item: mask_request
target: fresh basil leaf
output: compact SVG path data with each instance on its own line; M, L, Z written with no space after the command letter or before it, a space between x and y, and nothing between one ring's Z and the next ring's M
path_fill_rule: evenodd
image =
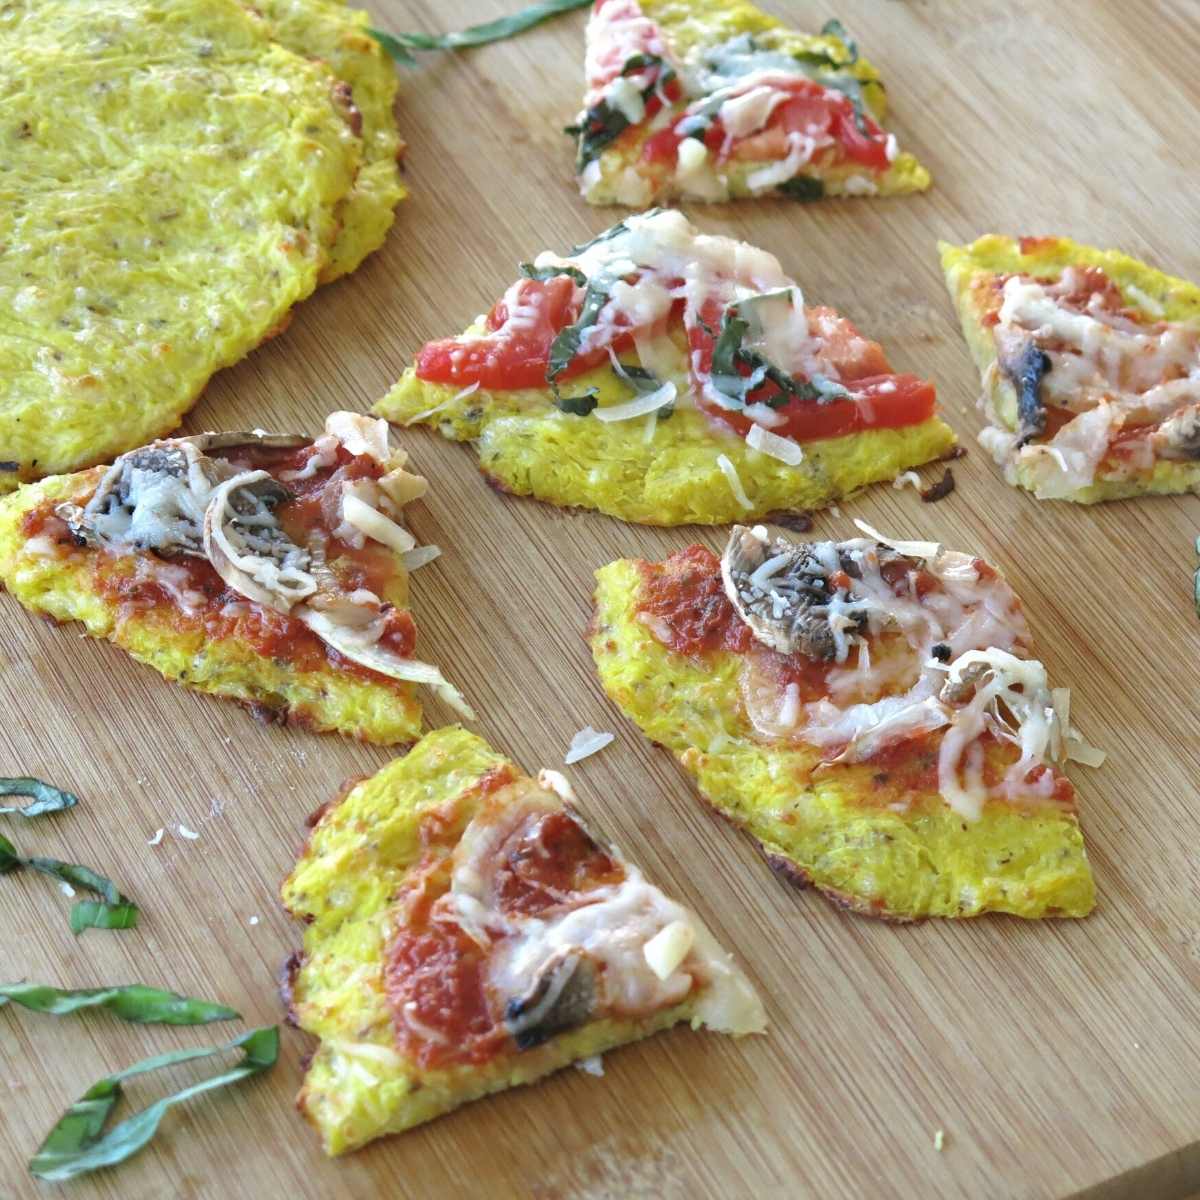
M30 1162L29 1168L34 1177L58 1183L126 1160L142 1149L153 1138L168 1108L210 1090L232 1084L271 1068L277 1062L280 1040L277 1025L254 1030L231 1042L217 1047L172 1052L147 1059L97 1082L61 1117ZM243 1052L242 1060L229 1070L171 1094L105 1131L109 1120L122 1094L123 1081L165 1067L239 1049Z
M580 172L630 126L630 121L623 111L610 105L606 100L602 99L586 111L580 124L567 130L579 138L575 168ZM659 56L641 53L631 56L623 65L620 75L625 76L657 67L657 72L640 94L644 105L657 91L676 77L674 69Z
M520 272L524 277L543 282L559 276L569 276L578 286L586 287L588 281L586 276L577 268L570 266L555 266L537 267L530 263L521 263Z
M779 185L775 190L779 193L800 202L811 202L821 199L825 193L823 180L809 176L798 175Z
M836 18L830 18L820 29L820 37L836 37L843 43L849 55L847 59L841 60L839 65L846 66L855 65L859 59L859 51L856 41L849 35L841 21Z
M580 395L564 397L558 391L557 386L552 384L556 406L564 413L584 417L590 415L598 405L598 389L592 388Z
M1197 614L1200 615L1200 568L1195 572L1194 581L1194 597ZM1196 553L1200 557L1200 537L1198 537L1195 544ZM3 871L2 859L0 861L0 871Z
M570 252L570 257L576 257L585 251L600 243L613 239L629 231L626 222L621 221L608 228L587 242L574 246ZM660 207L644 212L643 216L649 216L662 211Z
M69 920L71 931L77 934L88 928L112 929L121 930L137 927L139 914L136 904L126 899L116 904L110 904L93 901L78 901L72 907Z
M451 50L478 46L506 39L525 31L557 15L588 6L593 0L541 0L514 14L470 27L462 31L439 35L430 35L422 33L406 33L392 34L372 28L367 30L395 60L406 66L415 65L416 59L412 51Z
M584 333L596 323L599 313L610 298L607 283L603 281L590 280L587 285L583 304L578 318L573 324L565 327L557 334L550 348L546 381L553 383L569 365L578 353Z
M0 874L24 867L57 879L73 888L80 888L100 896L100 902L80 901L73 906L70 916L70 926L76 934L87 928L127 929L137 927L138 911L136 904L121 894L113 881L83 866L45 857L23 858L6 838L0 837Z
M240 1019L240 1014L226 1006L139 984L89 989L64 989L29 983L0 984L0 1006L11 1002L38 1013L61 1016L92 1008L103 1008L125 1021L144 1024L197 1025L223 1020Z
M69 885L93 892L101 897L106 903L114 905L121 902L122 898L115 884L110 880L83 866L45 857L35 857L24 860L24 866L57 879Z
M16 795L29 798L32 802L23 806L0 806L0 815L19 815L29 818L66 810L79 803L78 797L71 793L57 788L38 779L26 778L0 778L0 796Z

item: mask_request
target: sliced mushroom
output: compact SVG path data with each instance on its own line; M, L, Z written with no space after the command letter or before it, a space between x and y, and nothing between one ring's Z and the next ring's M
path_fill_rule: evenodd
M226 583L249 599L287 615L296 604L315 593L318 585L310 569L313 561L308 551L292 542L280 526L273 510L290 494L265 470L241 472L214 488L203 518L203 543L206 556Z
M270 433L260 430L250 431L208 432L172 440L179 443L188 443L205 453L211 450L222 450L247 445L258 446L271 449L292 449L310 445L313 439L307 435Z
M203 558L202 519L212 489L222 476L220 465L212 462L190 443L174 440L154 443L120 456L104 474L87 505L61 504L55 510L81 544L131 547L164 555L179 554Z
M509 1002L505 1011L505 1024L519 1050L527 1050L543 1043L556 1034L583 1025L591 1018L596 1006L597 976L594 964L581 950L565 947L543 965L531 986L524 996Z
M1023 333L1019 335L1009 335L999 349L998 364L1001 370L1010 381L1017 393L1018 419L1016 448L1020 448L1046 431L1046 410L1040 394L1042 380L1051 368L1051 361L1048 355L1038 347L1032 336Z
M1153 436L1153 441L1159 455L1163 458L1177 460L1200 460L1200 404L1193 404L1182 409L1162 423Z
M810 545L769 539L766 528L735 526L722 556L721 567L726 594L740 616L758 640L783 654L799 653L822 662L834 659L838 643L826 618L812 610L829 602L829 567L818 558Z
M294 614L327 644L350 660L388 677L431 687L447 705L467 719L475 720L475 714L459 691L445 679L436 666L413 659L405 658L379 644L382 622L374 622L356 629L330 618L326 613L305 605Z

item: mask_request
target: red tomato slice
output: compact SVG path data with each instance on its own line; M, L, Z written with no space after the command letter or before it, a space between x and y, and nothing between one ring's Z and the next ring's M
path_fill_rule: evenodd
M922 422L933 416L936 400L935 385L914 375L893 374L880 346L862 337L853 324L827 308L808 308L810 321L819 328L824 344L821 357L835 369L852 397L824 402L790 399L775 409L784 422L770 431L802 442L842 436L867 429L902 427ZM688 330L691 349L699 352L698 370L710 373L715 341L699 322ZM701 395L700 405L744 436L753 423L741 413L706 402ZM782 390L769 380L748 395L750 403L773 401ZM710 300L700 314L710 330L718 329L722 313L720 301ZM738 367L743 377L750 374L749 368ZM877 374L868 374L866 367L880 368Z
M566 275L553 277L546 281L526 280L519 284L513 298L521 310L520 323L513 329L507 303L502 299L489 313L486 325L493 335L464 340L453 337L429 343L416 355L416 375L425 381L467 386L477 383L486 389L544 388L549 351L557 333L576 318L582 301L574 282Z

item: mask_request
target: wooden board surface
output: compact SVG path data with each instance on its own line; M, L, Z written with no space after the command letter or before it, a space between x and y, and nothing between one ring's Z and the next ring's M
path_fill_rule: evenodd
M433 491L409 512L413 532L447 552L414 581L423 653L468 688L484 735L527 767L558 765L571 735L584 724L617 731L617 743L571 771L587 815L664 885L695 906L752 974L769 1006L771 1036L740 1043L678 1030L608 1056L602 1081L572 1070L332 1163L291 1107L310 1040L292 1030L273 1074L170 1114L155 1144L134 1162L65 1189L77 1197L589 1197L936 1197L1181 1196L1200 1187L1200 876L1195 693L1197 628L1190 581L1200 500L1190 497L1086 509L1038 503L1005 487L975 442L977 383L939 276L933 242L989 231L1062 234L1122 248L1188 277L1200 277L1192 135L1200 116L1193 77L1200 45L1191 2L842 0L840 14L889 82L895 132L935 173L927 196L794 207L783 201L694 210L706 228L745 237L776 253L814 301L835 305L884 342L897 368L935 376L947 415L970 449L952 498L933 507L884 485L817 520L817 535L849 536L850 517L986 555L1018 589L1053 681L1073 688L1076 724L1111 755L1101 771L1074 770L1101 904L1086 922L1027 924L1003 918L896 928L848 917L776 881L746 837L710 816L668 754L654 749L602 697L583 638L594 567L623 554L658 556L718 531L652 531L494 495L479 477L472 451L417 430L402 437ZM0 596L0 775L34 773L78 790L84 805L56 820L4 829L26 850L93 864L118 880L143 908L139 932L69 934L64 897L42 877L0 880L0 976L75 986L138 980L224 1000L255 1024L277 1021L276 970L300 937L275 900L310 813L348 776L377 769L388 753L335 738L257 725L240 708L177 690L111 648L36 619ZM577 13L516 41L404 71L399 110L413 195L382 253L302 306L288 332L215 380L186 427L318 428L327 410L366 407L386 390L423 340L455 331L503 291L519 262L543 247L565 248L616 219L579 202L561 129L579 106L583 16ZM136 1029L100 1016L56 1020L10 1009L0 1013L0 1197L41 1195L23 1166L58 1113L96 1078L149 1053L222 1041L235 1030ZM375 0L377 23L394 29L445 29L513 10L516 0ZM813 29L831 13L817 0L772 0L773 11ZM159 1093L157 1081L130 1088L135 1102ZM430 702L431 726L450 715Z

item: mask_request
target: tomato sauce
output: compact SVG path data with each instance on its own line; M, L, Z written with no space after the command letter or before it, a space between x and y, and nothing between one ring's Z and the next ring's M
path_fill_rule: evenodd
M578 895L602 886L619 884L626 875L623 866L600 847L569 813L550 812L522 825L506 843L501 853L503 861L496 875L495 888L497 905L506 913L534 916Z
M386 949L384 981L399 1047L424 1068L485 1063L514 1044L505 1026L501 1001L490 993L486 968L492 947L480 945L444 913L438 920L433 907L449 890L449 862L443 838L451 823L448 814L436 814L436 827L428 836L422 826L422 843L428 848L443 844L442 857L430 859L418 881L396 898L404 919ZM510 916L537 917L563 905L586 903L586 893L601 886L618 884L626 877L623 865L599 846L567 811L532 809L520 817L498 853L499 865L491 885L497 909ZM485 775L480 786L487 796L512 782L511 767L500 767ZM495 819L507 820L501 806Z
M643 581L637 610L654 619L655 628L669 633L668 645L673 651L692 656L716 650L744 653L753 641L751 631L738 616L724 592L718 556L706 547L694 545L670 556L660 564L642 563Z

